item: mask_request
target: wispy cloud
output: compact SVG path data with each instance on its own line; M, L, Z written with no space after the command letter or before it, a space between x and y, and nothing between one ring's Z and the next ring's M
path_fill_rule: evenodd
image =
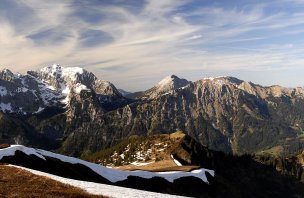
M92 71L102 78L110 80L121 87L132 90L145 89L164 76L173 73L180 74L201 71L203 78L203 72L211 70L215 72L244 71L260 71L287 70L293 68L302 68L304 62L301 37L304 31L303 12L299 5L302 1L292 0L266 1L260 5L250 2L232 6L226 2L206 3L202 1L179 0L145 1L113 1L109 3L94 0L87 2L72 0L63 1L59 0L48 1L38 0L2 0L0 8L0 66L23 72L56 62L67 66L83 66ZM295 40L291 40L289 35L295 36ZM194 78L196 74L188 77ZM139 78L142 82L138 83Z

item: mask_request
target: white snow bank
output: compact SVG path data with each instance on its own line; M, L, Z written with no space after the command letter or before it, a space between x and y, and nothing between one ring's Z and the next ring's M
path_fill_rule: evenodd
M26 147L18 145L11 145L10 147L2 149L0 149L0 161L3 157L8 156L13 156L17 150L18 150L26 154L27 155L34 155L45 160L45 159L42 155L38 154L36 149Z
M32 154L44 160L45 160L45 157L50 157L55 158L67 163L76 164L81 164L86 166L98 174L105 178L114 183L114 182L126 180L128 176L137 176L143 178L149 179L155 177L161 177L165 179L170 182L172 182L176 179L183 177L187 177L191 176L199 178L204 182L208 183L208 181L205 172L207 172L214 176L214 171L203 168L189 172L179 171L158 172L138 171L124 171L106 168L106 167L96 164L85 161L79 159L58 154L43 150L30 148L20 145L12 145L11 147L0 149L0 160L5 156L13 156L16 150L21 151L28 155Z
M178 166L182 166L182 164L177 160L172 156L174 155L171 155L171 157L176 165Z
M121 187L115 186L96 183L69 179L42 172L18 166L10 165L9 166L15 167L26 170L36 175L43 176L44 176L62 183L77 187L82 189L86 191L91 194L98 195L102 195L111 197L116 198L140 198L144 197L155 198L170 198L177 197L175 198L182 197L182 196L171 195L159 193L152 192Z
M134 161L136 162L129 163L136 166L144 166L152 163L154 162L149 162L141 163L143 162L138 162Z

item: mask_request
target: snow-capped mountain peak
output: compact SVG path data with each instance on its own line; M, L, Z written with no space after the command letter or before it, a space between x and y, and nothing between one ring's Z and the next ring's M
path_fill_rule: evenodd
M181 79L175 75L171 75L169 76L168 76L161 80L158 84L159 87L165 89L178 88L184 86L189 83L187 80L183 79Z
M3 80L11 81L16 78L16 75L12 74L14 73L12 72L8 69L4 69L0 71L0 79L5 79Z
M175 75L169 75L163 79L156 85L150 89L146 91L143 97L144 98L146 98L151 99L164 94L168 93L177 89L185 86L189 84L190 83L188 80L179 78Z
M177 89L181 87L185 86L190 83L189 82L189 81L185 79L180 78L175 75L171 75L169 76L168 76L161 80L158 84L159 88L163 89L164 91L173 89Z
M58 64L53 64L53 65L46 67L43 68L39 70L40 72L56 78L67 77L68 77L73 80L76 80L76 76L84 73L84 69L79 67L64 67Z
M171 75L167 76L161 80L158 84L160 86L162 86L173 83L174 80L177 79L178 79L178 77L174 75Z
M58 64L54 64L35 71L28 71L26 75L16 74L13 73L9 70L5 69L0 72L0 110L11 113L19 113L23 114L32 113L37 113L50 106L55 106L70 105L71 98L76 97L83 91L89 92L94 91L101 101L105 97L108 102L114 97L118 98L122 97L113 84L107 81L102 80L98 80L94 74L80 67L64 67ZM103 98L99 98L99 94L103 96Z
M60 101L65 104L68 104L72 92L78 94L83 90L89 90L94 82L98 79L93 73L89 72L82 68L78 67L64 67L58 64L53 64L53 65L45 67L37 71L29 71L28 74L32 75L43 83L47 85L50 89L54 90L60 93L64 99Z

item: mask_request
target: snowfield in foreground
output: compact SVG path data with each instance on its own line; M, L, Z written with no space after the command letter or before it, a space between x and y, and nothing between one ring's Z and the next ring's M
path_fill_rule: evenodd
M9 148L0 149L0 160L5 156L14 156L17 150L22 152L28 155L34 155L44 160L45 160L45 157L49 157L61 160L61 161L73 164L81 164L86 166L98 174L105 178L114 183L120 181L126 180L130 176L135 176L148 179L155 177L160 177L165 179L170 182L172 182L176 179L184 177L190 177L188 176L196 177L200 179L206 183L208 183L208 181L205 173L207 172L214 177L214 170L203 169L203 168L191 171L192 172L177 171L159 172L137 171L124 171L107 168L103 166L75 158L62 155L39 149L30 148L20 145L11 145Z
M116 198L140 198L144 197L155 198L164 198L183 197L181 196L164 194L140 190L115 186L96 183L69 179L42 172L18 166L12 165L8 165L10 166L22 169L28 171L32 173L40 176L44 176L62 183L70 185L84 190L91 194L98 195L102 195L111 197Z

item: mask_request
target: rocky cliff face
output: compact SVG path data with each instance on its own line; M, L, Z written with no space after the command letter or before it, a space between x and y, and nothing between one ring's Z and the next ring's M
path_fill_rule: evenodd
M7 71L0 74L1 80L0 86L4 87L0 99L1 104L8 104L3 102L7 96L11 100L22 101L18 95L3 94L11 92L10 83L17 88L28 86L30 96L22 95L22 97L35 98L27 103L13 103L13 110L19 108L26 109L26 105L30 106L26 116L20 116L15 118L35 129L37 133L46 136L49 143L55 140L61 145L57 147L64 153L72 155L79 155L96 151L114 144L131 135L141 135L155 133L169 133L173 131L181 130L209 148L237 154L253 153L282 146L278 155L293 153L303 148L304 108L304 92L302 88L289 89L278 86L265 87L231 77L207 78L192 82L181 79L173 75L166 78L148 91L144 92L143 96L134 101L123 97L113 84L103 80L99 80L91 73L79 68L75 69L69 69L54 65L35 72L30 72L26 76L15 75ZM47 99L41 93L45 90L52 96ZM39 107L43 107L44 111L37 114ZM2 111L9 113L14 111L6 111L2 107ZM23 80L30 83L23 83L22 78L29 80Z
M61 98L61 95L55 91L49 89L48 85L44 83L38 79L30 75L13 74L11 71L5 69L5 70L0 71L0 107L3 112L23 114L32 113L36 113L40 111L47 106L56 105Z
M263 98L258 95L251 94L250 90L240 88L245 82L230 77L226 78L204 79L190 84L182 89L176 89L173 93L166 94L149 101L141 101L126 106L113 112L109 112L103 116L103 120L110 120L109 124L105 124L105 131L112 129L109 135L118 140L130 135L152 133L158 132L165 133L176 130L181 130L186 132L204 145L214 149L222 150L228 152L240 153L255 152L261 149L275 146L283 141L287 139L294 140L302 134L301 125L303 118L303 109L300 107L303 102L303 95L293 95L283 94L277 95L271 94ZM272 87L259 87L262 91L267 92ZM298 112L295 114L291 113L294 111ZM292 93L292 89L287 93Z

